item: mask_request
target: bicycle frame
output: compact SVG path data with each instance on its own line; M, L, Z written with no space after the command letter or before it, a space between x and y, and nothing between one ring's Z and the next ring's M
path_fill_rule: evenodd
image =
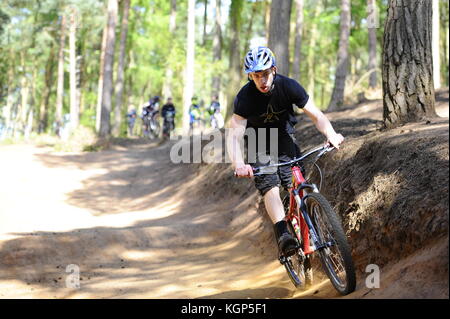
M295 234L299 242L303 243L303 247L301 247L305 256L313 253L317 250L323 248L330 247L333 243L322 243L318 241L317 233L306 208L305 200L308 195L303 191L307 189L313 192L319 192L316 185L307 183L302 173L300 166L296 162L291 165L293 187L289 190L290 196L289 207L289 211L287 215L287 219L293 226ZM319 151L317 149L303 156L303 158L308 156L313 153ZM314 246L311 248L310 235ZM325 153L321 152L319 156Z
M315 192L316 188L315 185L307 184L299 166L291 166L292 174L292 178L293 186L290 190L290 194L289 211L286 218L293 224L294 230L298 240L304 244L302 248L305 255L312 254L315 250L311 248L309 235L312 228L314 235L311 237L317 238L314 229L304 206L304 189L308 188Z
M279 262L284 265L290 278L296 287L301 286L303 281L305 285L312 284L312 266L310 258L315 251L319 252L321 262L325 272L338 292L342 294L347 294L355 290L356 284L355 273L350 251L340 219L335 214L329 202L320 193L316 185L307 181L303 175L302 168L304 159L317 152L314 163L319 172L321 186L322 180L322 174L320 168L316 163L321 156L335 148L331 146L323 146L310 151L302 156L290 161L253 168L253 176L263 176L265 168L274 167L289 166L292 173L292 186L289 190L289 206L287 210L285 219L292 227L300 245L296 249L296 253L285 256L280 249ZM287 204L285 196L283 202L284 208ZM265 174L273 174L272 171ZM331 234L328 227L331 226ZM335 245L335 249L329 249ZM325 228L323 223L325 219Z
M310 254L320 249L329 247L333 245L333 243L322 243L318 241L318 236L307 210L305 201L308 196L303 190L308 189L313 192L320 192L315 184L308 184L303 176L299 163L306 158L315 153L319 153L316 156L317 159L334 148L334 147L327 145L313 149L299 158L296 158L291 161L263 166L254 169L254 175L260 174L261 169L270 167L291 166L293 187L289 190L290 196L289 211L287 215L287 220L291 223L294 228L295 234L299 242L303 242L303 252L305 255ZM311 248L309 235L312 238L313 248ZM297 213L297 209L300 213Z

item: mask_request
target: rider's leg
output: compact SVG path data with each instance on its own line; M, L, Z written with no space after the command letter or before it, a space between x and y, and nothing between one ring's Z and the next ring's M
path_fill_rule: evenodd
M283 205L280 196L279 191L279 187L274 187L268 191L267 192L264 196L264 203L268 214L270 218L274 224L282 220L284 220L285 215Z
M297 241L289 231L287 223L285 219L285 214L282 201L280 197L280 186L281 182L278 170L273 171L275 172L256 176L254 177L255 185L264 199L266 210L274 226L275 235L279 249L285 256L289 256L295 253L295 249L297 245ZM261 166L261 160L267 162L265 158L259 154L257 156L256 166Z
M279 191L279 187L272 187L264 196L264 201L266 210L274 225L274 230L278 245L279 249L283 252L285 256L290 256L294 254L297 246L297 242L293 236L288 230L288 226L285 219L285 215L283 205L281 200Z

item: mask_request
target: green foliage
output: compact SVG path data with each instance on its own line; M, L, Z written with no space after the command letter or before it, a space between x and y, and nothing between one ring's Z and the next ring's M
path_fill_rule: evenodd
M85 126L83 127L89 128L94 131L95 131L96 119L96 109L94 108L90 108L92 109L88 109L81 113L80 120L80 125Z
M3 33L4 29L4 25L8 24L10 20L9 14L8 16L5 12L4 13L0 7L0 36Z
M50 76L51 88L48 106L49 133L55 120L57 64L62 14L69 14L71 8L76 8L78 18L76 35L77 53L80 57L80 92L84 107L80 119L80 125L93 131L95 124L102 36L107 14L105 0L42 0L36 1L9 0L3 1L0 10L0 117L4 117L4 111L8 94L11 106L20 107L22 90L21 84L24 77L28 86L29 98L28 104L33 108L35 116L39 114L46 86L47 66L53 66ZM124 100L124 110L132 104L140 112L141 104L153 95L161 95L165 82L166 71L169 66L173 70L172 97L177 110L176 124L181 125L182 115L187 28L187 0L177 1L176 30L171 35L169 31L170 11L170 0L131 0L126 48ZM266 38L266 10L270 5L270 0L233 0L223 1L222 19L224 23L222 27L222 57L220 61L213 62L212 35L214 31L213 0L208 0L207 42L202 42L204 0L197 0L196 51L194 92L208 106L211 96L211 80L214 75L220 75L222 79L222 93L227 91L229 84L230 53L237 49L243 54L248 48L248 42L255 37ZM312 68L314 73L316 104L326 106L332 91L339 38L340 0L304 0L304 19L301 59L300 82L306 87L310 80L307 71ZM365 1L351 1L352 28L349 41L350 67L349 81L353 83L359 80L367 70L368 54L367 10ZM382 49L383 27L388 0L378 0L380 17L377 32L379 57ZM66 37L66 71L65 75L63 113L69 113L68 37ZM116 31L115 78L117 73L117 65L121 23L120 14ZM240 30L239 36L240 44L239 48L230 47L231 29ZM314 46L310 47L311 29L317 28L318 37ZM124 113L120 131L121 136L126 136L126 117ZM311 66L307 64L309 54L315 55ZM320 8L317 17L313 15L318 4ZM246 76L242 73L241 84L246 83ZM135 126L142 125L139 118ZM164 103L167 97L162 97ZM295 17L293 12L292 23Z

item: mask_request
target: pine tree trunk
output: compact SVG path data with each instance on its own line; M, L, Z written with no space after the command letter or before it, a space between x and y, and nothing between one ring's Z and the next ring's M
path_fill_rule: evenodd
M243 0L232 0L230 8L230 48L234 48L230 50L229 63L229 80L227 92L227 104L226 121L230 118L233 112L233 104L235 95L238 93L240 80L242 71L241 66L240 37L239 37L242 25L242 18Z
M449 1L441 1L440 4L440 11L441 19L440 17L441 29L441 35L444 35L441 37L441 48L440 50L441 54L440 58L441 62L441 78L443 81L443 86L448 87L449 83L449 14L448 16L449 8Z
M368 30L369 54L368 69L371 72L369 78L369 87L373 89L377 87L377 73L376 69L378 64L377 63L376 44L377 46L376 29L375 25L368 25ZM375 0L368 0L368 7L375 10L376 6Z
M45 79L44 81L45 85L43 89L43 93L41 99L39 114L39 119L38 132L41 133L47 131L48 125L48 114L50 93L52 88L53 80L54 60L55 56L54 51L54 46L52 45L50 49L50 53L47 62L45 70Z
M222 59L222 30L221 7L221 0L215 0L215 25L213 41L213 61L216 63ZM213 94L220 95L221 81L220 72L215 72L215 73L212 79L212 88Z
M428 0L417 0L401 1L390 0L387 15L384 32L382 71L383 91L383 115L385 126L389 128L395 127L408 122L419 121L427 118L436 116L435 109L435 98L433 82L433 70L431 49L432 11L432 3Z
M253 26L254 19L248 19L248 23L247 28L245 32L246 36L244 42L244 51L249 50L250 48L251 43L250 43L252 38L254 35L252 34ZM254 2L252 3L251 4L252 8L250 16L253 17L257 16L257 8L259 3L258 2Z
M73 10L70 16L69 39L69 53L70 75L70 126L72 130L78 127L79 123L79 106L78 102L77 81L77 74L76 43L76 16Z
M186 136L189 131L189 110L191 103L191 99L194 94L194 74L195 52L195 0L188 0L188 28L187 41L186 64L183 97L183 132Z
M10 54L10 64L8 70L8 85L7 92L6 109L4 114L5 118L6 133L6 137L11 137L12 128L13 122L12 124L13 108L13 96L15 85L14 81L15 79L14 73L13 54L11 49Z
M108 11L107 34L105 50L104 68L103 75L104 75L103 82L101 113L101 118L99 134L100 137L109 137L111 132L110 117L113 92L113 75L115 40L115 28L117 23L118 9L118 5L117 0L108 0Z
M114 122L113 134L116 136L120 136L120 129L122 110L124 79L124 73L126 41L127 37L128 29L128 18L129 14L130 0L124 0L123 7L123 14L122 18L120 39L119 58L117 74L116 91L115 121Z
M266 0L264 1L265 5L264 22L264 26L266 37L266 41L268 44L269 38L270 23L271 7L271 2L270 0Z
M446 66L447 72L445 72L446 80L446 85L449 86L449 54L450 56L449 45L450 40L449 33L449 24L448 15L447 17L447 24L445 29L446 31L445 50Z
M308 47L307 62L307 77L308 81L307 90L308 94L312 100L314 100L315 82L315 49L317 38L317 24L313 22L310 31ZM311 16L311 21L314 21L319 14L321 7L321 0L315 5L312 17Z
M96 131L99 132L100 130L101 117L102 107L103 89L104 69L104 63L106 48L106 42L108 29L108 25L106 21L104 28L102 36L102 40L100 56L99 77L97 95L96 119Z
M296 16L295 33L294 54L294 58L292 68L292 77L298 81L300 81L300 73L301 51L301 45L303 25L303 10L304 0L295 0L296 6Z
M60 43L58 57L58 67L57 86L56 109L56 115L55 113L56 121L56 131L55 133L59 136L62 123L63 100L64 88L64 57L65 37L66 19L64 15L61 18L60 39Z
M20 54L21 60L21 65L22 73L20 83L20 104L16 114L15 120L13 126L13 137L17 137L24 134L26 123L29 104L28 106L28 100L29 88L27 78L26 76L27 72L25 64L25 54L22 50Z
M172 66L169 61L166 67L165 77L164 81L163 90L163 96L167 98L172 96L173 95L172 91L173 71ZM173 36L175 36L176 26L176 14L177 16L176 0L171 0L171 9L169 27L169 33Z
M349 60L348 50L350 30L351 17L350 12L350 0L341 0L340 30L340 35L339 44L338 55L334 87L329 105L328 106L328 111L334 111L340 108L344 103L344 99L345 83L348 70Z
M207 31L206 33L207 26L207 14L208 0L204 0L204 10L203 27L203 32L202 43L204 47L206 44Z
M441 87L440 74L440 25L439 4L439 0L432 0L432 44L433 74L434 88L437 89Z
M289 74L289 44L290 22L291 9L292 5L292 0L272 0L270 17L268 46L274 53L276 57L278 72L281 74L288 76Z

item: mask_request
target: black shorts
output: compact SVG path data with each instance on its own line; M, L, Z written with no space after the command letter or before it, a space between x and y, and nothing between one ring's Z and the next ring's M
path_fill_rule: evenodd
M291 168L288 164L288 166L282 166L275 168L269 168L262 171L262 175L255 176L254 179L255 186L263 197L271 188L283 186L284 188L288 188L292 187L292 175ZM257 167L267 165L269 164L268 160L269 156L262 154L257 154L256 162L254 166ZM285 155L278 155L278 162L287 162L293 159L292 157ZM270 157L270 164L275 163L275 161Z

